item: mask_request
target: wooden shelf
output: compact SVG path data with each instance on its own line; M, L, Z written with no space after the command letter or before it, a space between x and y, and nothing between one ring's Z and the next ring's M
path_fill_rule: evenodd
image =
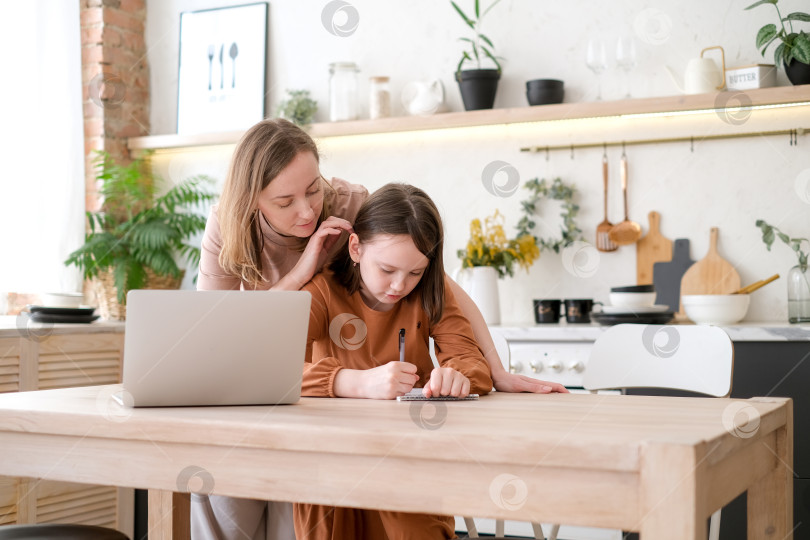
M810 102L810 85L799 85L717 93L646 98L604 102L587 102L462 112L454 112L425 116L406 116L381 119L323 123L312 124L307 130L313 138L318 138L398 132L448 129L466 127L582 119L593 118L682 112L687 111L724 109L727 103L730 107L775 105L806 102ZM245 131L226 132L195 135L160 135L130 138L127 146L133 150L163 149L215 145L235 144Z

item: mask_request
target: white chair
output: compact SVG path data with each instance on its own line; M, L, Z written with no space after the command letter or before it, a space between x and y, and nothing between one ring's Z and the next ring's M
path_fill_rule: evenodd
M510 356L510 351L508 341L500 334L491 333L496 352L508 370ZM551 534L547 539L544 535L541 525L538 523L531 524L536 540L556 540L559 525L553 525ZM473 517L463 517L468 533L468 538L478 538L477 529ZM497 540L497 537L504 537L504 521L498 518L495 522L495 537L490 540ZM484 351L485 354L489 351Z
M727 397L731 391L733 368L733 345L728 335L721 328L709 326L680 326L621 324L609 328L596 341L591 351L583 382L584 387L595 394L598 390L635 388L658 388L690 391L716 397ZM709 540L719 540L720 509L711 516Z

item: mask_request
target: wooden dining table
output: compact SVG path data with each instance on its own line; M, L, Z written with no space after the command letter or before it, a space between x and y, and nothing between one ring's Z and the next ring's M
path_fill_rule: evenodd
M605 527L640 532L642 540L707 539L706 518L741 493L748 491L748 540L792 539L792 401L784 398L721 399L583 394L491 394L476 401L408 402L351 399L303 398L294 405L131 409L119 406L111 397L121 386L115 385L0 394L0 474L149 489L149 539L188 537L188 492L411 512L423 512Z

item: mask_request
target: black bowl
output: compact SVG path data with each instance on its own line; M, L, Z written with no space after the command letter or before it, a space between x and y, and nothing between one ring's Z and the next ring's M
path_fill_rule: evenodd
M562 103L564 95L563 81L554 79L537 79L526 82L526 93L527 99L530 105L538 105Z

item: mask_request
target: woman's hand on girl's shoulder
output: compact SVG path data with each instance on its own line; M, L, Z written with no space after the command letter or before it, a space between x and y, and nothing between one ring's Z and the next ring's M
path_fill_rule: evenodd
M291 272L295 273L302 285L312 279L317 271L323 265L327 258L330 250L338 240L343 231L353 232L352 224L346 220L335 216L331 216L322 222L316 231L310 236L305 249L295 267Z
M502 392L524 392L539 393L543 394L548 393L570 393L562 384L535 379L521 375L504 372L496 376L493 372L493 381L496 390Z
M435 368L431 373L430 379L424 387L423 392L426 397L441 396L466 397L470 392L470 380L460 372L452 368Z

